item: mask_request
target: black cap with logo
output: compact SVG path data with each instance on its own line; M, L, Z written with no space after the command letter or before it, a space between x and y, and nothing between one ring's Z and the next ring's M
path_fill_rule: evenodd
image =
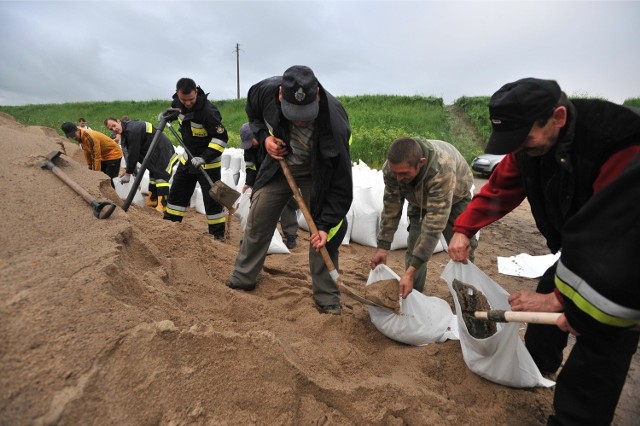
M507 154L517 149L525 140L536 120L545 116L549 116L560 99L561 90L556 81L531 78L525 78L503 85L491 98L489 104L489 112L493 130L490 138L485 149L485 153L498 155Z
M319 104L317 100L318 86L318 82L312 70L305 66L297 65L291 67L284 72L281 85L282 93L281 107L283 115L290 121L303 121L307 122L312 121L317 117L319 109Z

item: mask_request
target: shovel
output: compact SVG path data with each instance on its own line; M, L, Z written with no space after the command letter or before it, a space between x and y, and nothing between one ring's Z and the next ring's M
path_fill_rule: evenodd
M233 213L235 209L235 204L241 194L237 191L230 187L220 180L214 182L203 167L197 168L200 170L210 186L208 193L211 198L229 210L229 212ZM167 123L168 127L185 151L190 159L195 158L188 149L180 136L170 123Z
M59 178L87 201L92 208L95 217L101 219L107 219L112 214L116 207L114 203L106 201L98 201L89 194L85 189L80 186L67 175L58 167L52 161L61 154L61 151L54 151L45 156L46 160L39 163L39 167L49 169Z
M355 300L367 305L385 309L390 309L379 304L367 299L349 287L344 284L339 282L339 275L325 246L319 250L331 277L339 289ZM312 235L319 232L308 210L287 164L285 160L279 160L280 166L297 202Z
M537 324L550 325L556 325L556 321L563 314L560 312L536 312L522 311L488 310L484 311L479 309L490 307L485 295L473 287L454 278L452 285L456 293L462 312L464 320L471 334L475 331L487 337L496 333L495 325L489 325L496 322L507 323L513 322ZM640 330L640 325L636 325L630 328L632 330Z

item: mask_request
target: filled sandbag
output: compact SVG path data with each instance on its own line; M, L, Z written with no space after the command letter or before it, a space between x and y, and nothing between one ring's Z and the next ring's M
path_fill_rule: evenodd
M517 388L526 388L538 386L548 387L553 386L554 382L543 377L525 346L519 335L519 323L496 323L497 332L485 338L476 338L471 335L463 318L459 301L453 286L453 279L472 285L484 295L492 309L510 310L508 299L508 293L472 263L465 264L458 262L450 261L441 276L447 283L454 300L460 340L463 357L468 368L479 376L496 383Z
M389 309L368 306L369 314L372 322L380 332L391 339L410 345L419 346L448 340L458 340L457 320L448 303L443 299L427 296L417 291L413 291L404 299L400 299L400 313L398 314ZM399 276L386 265L380 264L374 270L370 271L367 286L378 281L393 279L400 280Z

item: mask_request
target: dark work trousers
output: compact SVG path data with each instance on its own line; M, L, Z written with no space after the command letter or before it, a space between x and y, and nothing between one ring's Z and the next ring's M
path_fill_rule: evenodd
M298 227L297 215L298 205L294 197L292 197L283 209L280 218L280 222L282 230L286 239L288 237L296 237L297 233Z
M625 382L632 358L638 347L640 333L636 331L623 330L610 333L585 333L578 336L569 356L558 376L554 397L554 415L549 417L548 425L582 425L605 426L611 424L620 395Z
M422 228L422 224L421 220L426 216L426 210L422 210L422 215L419 207L409 204L407 211L409 221L407 243L407 249L405 255L405 271L410 266L413 256L413 250L421 234ZM446 242L449 243L453 235L453 224L455 220L466 208L471 199L470 194L468 197L452 205L448 220L444 230L442 232ZM427 261L414 272L413 287L416 291L423 293L425 287L427 272ZM479 243L474 235L470 240L470 244L472 248L470 255L470 261L473 262L475 250Z
M208 195L211 187L206 179L201 172L188 165L180 164L177 169L171 185L168 200L167 209L164 215L164 219L181 222L186 212L197 183L201 186L202 194L209 234L213 235L220 238L224 238L226 217L222 206ZM205 170L214 183L220 179L220 167Z
M563 351L567 344L568 334L564 332L557 327L553 326L537 324L528 324L525 335L525 344L535 363L543 374L555 373L561 365L563 358ZM538 293L547 294L553 292L555 288L554 276L555 278L556 263L546 270L540 279L536 291Z
M548 418L548 425L607 425L611 423L620 394L626 378L631 360L638 347L639 332L621 331L607 334L584 333L579 336L557 378L554 397L554 414ZM526 346L542 373L553 373L560 367L563 357L563 350L567 344L568 334L553 325L528 324L525 339ZM539 282L536 292L546 294L552 292L555 287L554 279L556 266L555 264L544 273Z
M101 171L105 174L110 177L111 181L111 185L114 189L115 187L112 179L119 175L121 160L121 158L112 160L101 161Z
M241 245L229 282L241 287L248 287L256 284L257 277L263 266L279 218L283 209L292 197L292 192L283 174L278 172L272 179L252 195L251 203L246 226ZM316 304L320 306L340 304L340 293L335 283L331 277L320 253L315 251L309 244L309 257L313 296ZM291 170L305 202L309 206L311 183L311 175L307 172L297 172L296 168L291 165ZM339 247L346 232L347 223L345 218L338 233L327 243L326 247L337 271Z

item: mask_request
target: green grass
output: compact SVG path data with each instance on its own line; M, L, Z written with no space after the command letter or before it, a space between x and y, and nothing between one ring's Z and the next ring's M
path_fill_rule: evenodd
M482 152L491 132L487 106L490 97L462 97L456 100L453 106L445 107L441 98L415 96L366 95L339 97L349 116L352 132L351 156L354 163L360 159L373 168L380 168L385 159L387 148L394 139L403 136L419 136L447 141L457 147L468 162ZM77 122L79 116L87 119L89 126L106 134L111 134L103 125L104 119L111 116L118 118L124 116L156 123L158 115L170 106L170 100L153 100L149 101L126 101L28 105L22 106L0 106L0 111L12 115L22 124L51 127L61 135L60 125L65 121ZM239 147L239 128L247 120L244 107L246 99L233 100L214 100L222 115L224 124L229 132L229 147ZM628 98L624 104L640 107L640 98ZM165 131L172 141L177 144L170 132ZM464 127L470 127L464 131L460 131Z

